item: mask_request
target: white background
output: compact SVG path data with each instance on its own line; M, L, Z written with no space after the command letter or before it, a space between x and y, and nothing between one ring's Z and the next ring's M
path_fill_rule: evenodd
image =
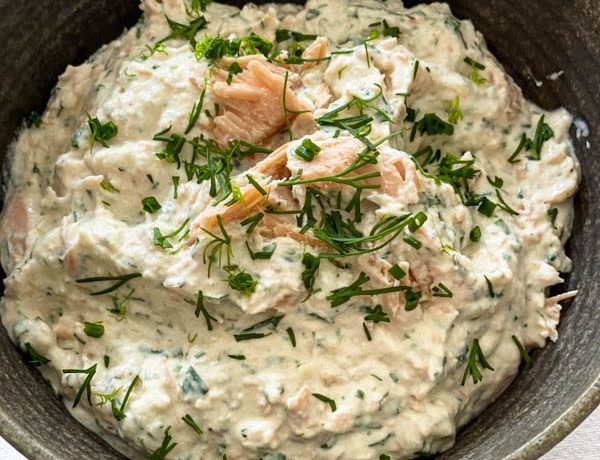
M548 453L541 458L541 460L595 460L599 458L600 444L600 407L589 417L578 428ZM2 438L0 438L0 460L27 460L20 454Z

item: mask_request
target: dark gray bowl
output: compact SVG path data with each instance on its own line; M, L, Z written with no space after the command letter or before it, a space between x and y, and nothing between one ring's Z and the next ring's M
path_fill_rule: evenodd
M599 292L595 277L600 254L599 229L600 197L600 3L596 0L532 0L452 0L453 12L461 18L470 18L486 36L492 50L523 89L528 97L547 109L563 105L590 125L590 137L573 140L584 171L581 190L576 200L576 217L573 236L567 248L574 261L574 270L561 290L578 288L580 292L575 301L565 309L559 330L560 341L534 354L535 366L524 371L498 400L459 434L455 448L442 455L440 459L534 459L544 453L576 427L600 403L600 318L597 313ZM0 152L4 153L25 115L32 110L43 110L56 79L69 63L80 63L102 44L110 41L138 19L137 0L0 0L0 41L3 45L0 79ZM31 459L114 459L123 458L100 439L73 420L35 369L28 365L9 340L5 331L0 326L0 433ZM554 82L544 77L559 70L564 70L564 75ZM543 82L541 88L535 84L534 77Z

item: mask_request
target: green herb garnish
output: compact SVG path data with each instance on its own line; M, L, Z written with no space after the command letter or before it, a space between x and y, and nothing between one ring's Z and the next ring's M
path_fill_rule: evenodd
M273 333L270 332L266 333L244 333L234 334L234 338L237 342L242 341L257 339L263 338L271 335Z
M286 330L287 333L291 343L294 348L296 347L296 337L293 329L291 328L293 327L288 327Z
M29 358L28 362L34 366L38 367L45 364L48 364L51 360L37 352L33 347L29 341L24 344L25 348L25 351Z
M517 347L520 354L524 362L525 362L527 366L531 366L532 364L532 360L527 350L520 341L515 335L512 335L512 339Z
M336 404L334 400L324 395L317 393L312 393L313 396L321 401L326 403L329 404L331 411L334 412L337 410Z
M459 97L455 96L453 100L449 102L447 110L448 118L448 122L455 125L464 118L463 114L460 108L460 104Z
M103 124L97 117L91 118L90 114L87 114L90 139L90 153L92 152L95 142L99 142L103 147L108 148L107 141L115 137L119 131L117 127L111 120Z
M188 119L188 124L184 133L187 134L191 131L196 124L198 120L203 107L206 92L207 88L207 83L205 79L205 83L201 93L198 101L194 103Z
M65 374L86 374L86 377L83 383L80 387L77 393L73 403L73 408L77 407L85 391L89 405L92 405L91 398L92 394L91 387L91 382L96 372L97 364L95 364L86 369L64 369L61 371Z
M405 291L409 288L405 286L393 286L384 288L365 290L361 287L371 279L364 272L360 272L358 278L349 286L336 289L330 292L326 298L330 303L332 308L336 307L346 302L351 298L357 296L377 295L392 292Z
M483 380L483 377L481 372L478 367L478 363L484 369L488 369L494 372L494 368L489 364L484 355L477 339L473 339L468 358L468 363L462 378L461 385L464 385L469 374L471 375L474 385Z
M109 281L117 281L113 285L103 290L91 293L94 296L98 295L102 295L116 290L132 279L137 278L143 275L140 273L133 273L129 274L112 276L95 277L75 279L77 283L91 283Z
M371 307L367 306L365 308L367 313L364 317L365 321L371 321L376 324L380 322L390 322L388 315L383 309L381 305L376 305L375 307Z
M250 295L255 292L256 287L258 283L252 276L253 275L243 271L238 272L230 272L226 281L231 288L237 291L241 292L246 295Z
M149 196L142 199L142 207L145 212L151 213L151 214L156 212L161 209L161 205L160 204L154 196Z
M315 157L321 150L321 148L310 140L309 138L305 138L302 142L295 150L294 152L296 156L308 162L312 161Z
M149 460L162 460L166 459L167 455L176 447L177 443L171 443L172 437L169 432L170 432L171 426L168 426L164 432L164 437L161 446L150 455Z
M558 214L558 209L556 208L551 208L547 210L547 215L550 219L551 223L554 228L556 228L556 221Z
M139 376L136 375L129 386L125 396L119 407L117 407L117 402L116 397L111 399L111 407L114 417L118 422L126 417L125 412L125 408L131 394L133 390L140 380Z
M312 290L316 277L316 273L320 265L320 258L309 253L305 252L303 255L301 263L305 267L301 275L304 286L307 290Z
M469 237L472 242L477 242L480 240L481 236L481 230L479 226L476 226L472 228L469 234Z
M436 286L432 287L433 297L445 297L449 298L453 297L453 294L451 290L446 286L442 283L441 282Z
M87 336L95 338L99 338L103 336L105 331L105 328L102 322L84 322L84 332Z
M204 304L204 296L202 290L199 290L197 296L195 314L196 318L198 318L201 312L205 319L208 331L213 331L213 327L211 321L218 321L209 313Z
M437 135L453 135L454 131L453 125L443 120L437 115L434 113L427 113L413 125L410 136L411 143L415 138L417 132L422 136L426 134L430 136Z
M231 238L223 225L221 216L219 214L216 218L221 232L221 237L215 234L206 229L202 228L203 231L213 238L205 247L203 251L203 263L207 265L207 255L208 257L208 276L210 277L211 268L214 262L217 261L220 268L222 265L223 249L225 252L228 267L230 265L231 251Z
M388 270L388 272L394 279L399 280L406 276L406 273L399 265L395 264Z
M189 413L180 419L195 431L198 436L202 436L203 432L199 426L197 424Z
M241 221L239 225L244 226L248 225L248 228L245 230L247 234L251 233L262 219L265 215L261 212L258 213L247 218Z
M491 298L495 298L496 295L494 291L492 283L487 276L484 275L488 291L488 293Z
M262 251L253 251L250 247L248 241L246 241L245 244L252 260L267 260L271 258L277 246L276 242L272 242L272 243L268 245L263 247Z
M469 57L465 57L463 61L471 67L471 79L475 84L478 87L486 83L487 82L486 78L482 77L479 73L480 70L485 70L486 66Z

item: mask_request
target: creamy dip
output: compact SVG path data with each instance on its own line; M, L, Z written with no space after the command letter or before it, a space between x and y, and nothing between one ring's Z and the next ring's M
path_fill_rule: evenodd
M57 391L76 418L131 456L149 455L154 459L399 459L432 454L452 447L458 429L489 405L510 383L530 350L556 339L561 300L574 293L548 298L547 292L572 265L562 249L571 229L573 199L580 173L567 136L572 119L564 109L547 112L526 101L469 21L456 20L445 3L405 9L399 1L308 0L307 5L230 6L178 0L143 0L141 21L79 66L66 68L43 115L21 132L14 146L0 237L6 289L0 312L5 328Z

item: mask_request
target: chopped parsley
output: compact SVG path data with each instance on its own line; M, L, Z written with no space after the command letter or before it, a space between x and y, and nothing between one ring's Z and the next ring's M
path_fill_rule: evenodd
M417 132L422 136L426 134L430 136L437 135L453 135L454 131L453 125L441 119L439 116L434 113L426 113L423 118L415 122L412 128L410 136L411 143L415 138Z
M226 56L233 57L254 54L262 54L267 56L273 47L273 44L268 40L253 33L244 37L229 40L219 35L215 36L205 36L204 40L198 41L195 45L195 55L198 60L205 58L212 64L218 60Z
M544 142L548 140L554 136L554 132L550 126L544 122L545 115L542 115L538 121L533 139L529 140L526 144L526 150L531 151L531 157L535 160L541 160L541 150Z
M480 240L481 236L481 230L479 226L476 226L472 228L469 234L469 237L472 242L477 242Z
M384 311L381 305L377 305L373 307L367 306L366 305L365 309L367 313L364 318L365 321L371 321L376 324L380 322L390 322L387 312Z
M102 322L84 322L84 333L88 336L94 338L99 338L103 336L105 331L105 328Z
M90 153L91 153L96 142L100 143L103 147L108 148L107 141L115 137L118 132L118 128L114 122L110 121L103 123L96 117L93 118L87 113L88 123L88 127L90 138Z
M154 196L149 196L142 199L142 207L144 211L152 214L156 212L161 209L161 205L160 204Z
M453 100L449 102L447 110L448 118L448 122L455 125L464 118L463 114L460 108L460 104L459 97L455 96Z
M230 271L227 280L228 285L233 289L242 293L246 295L250 295L255 292L258 283L252 276L252 275L244 271Z
M199 15L187 24L179 23L166 16L166 19L171 31L168 35L160 39L154 46L154 48L170 40L179 39L185 40L189 42L192 48L196 48L196 41L195 37L198 31L204 29L208 23L204 16Z

